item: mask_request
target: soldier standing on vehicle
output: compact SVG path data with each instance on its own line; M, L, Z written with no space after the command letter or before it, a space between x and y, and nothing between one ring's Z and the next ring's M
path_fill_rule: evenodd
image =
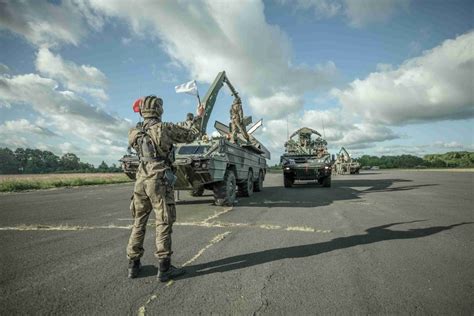
M243 123L244 116L243 115L243 111L242 107L241 100L239 97L235 97L233 102L231 106L230 114L231 120L231 139L235 144L237 141L237 133L240 132L244 137L247 141L251 141L245 127Z
M192 113L187 113L186 117L186 121L184 121L184 122L177 124L181 126L189 129L193 127L194 121L194 114Z
M147 222L152 211L155 210L156 220L156 255L159 261L159 269L157 277L160 281L164 282L185 273L183 269L177 268L171 265L171 240L172 226L176 219L176 212L173 187L176 178L171 169L173 161L173 144L180 142L192 142L196 136L193 130L184 128L171 123L160 122L163 111L163 100L155 96L148 96L140 101L138 109L144 120L142 128L132 128L129 132L128 140L139 156L140 162L137 173L131 206L134 222L127 248L127 254L129 261L128 278L136 278L141 267L140 260L144 252L143 245Z

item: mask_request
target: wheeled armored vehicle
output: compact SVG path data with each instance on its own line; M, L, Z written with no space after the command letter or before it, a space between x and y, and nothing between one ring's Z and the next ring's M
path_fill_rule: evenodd
M332 161L327 149L327 143L316 130L304 127L294 132L289 138L285 145L285 153L280 157L280 162L283 169L284 187L289 188L293 186L296 181L316 181L324 187L331 187ZM316 135L316 138L312 138L312 135ZM298 139L294 138L298 135Z

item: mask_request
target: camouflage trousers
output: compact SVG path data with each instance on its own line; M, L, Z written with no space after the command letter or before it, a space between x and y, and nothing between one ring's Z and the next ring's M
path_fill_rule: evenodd
M249 140L249 136L245 128L242 123L239 119L232 119L231 130L231 140L234 142L236 142L238 138L237 134L240 132L244 137L247 140Z
M169 258L172 253L171 244L172 226L176 219L176 211L174 197L174 191L172 187L165 184L161 179L155 180L150 179L144 180L137 179L135 185L132 202L130 207L134 221L127 248L127 255L129 259L134 260L141 258L144 252L143 246L147 224L150 214L154 209L156 218L156 251L155 255L160 259Z

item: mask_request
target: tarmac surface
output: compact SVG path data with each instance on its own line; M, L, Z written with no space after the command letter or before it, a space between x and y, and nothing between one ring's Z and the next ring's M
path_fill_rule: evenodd
M109 314L113 315L140 314L265 314L437 314L474 315L474 209L473 205L474 173L433 172L429 171L370 171L358 175L334 176L331 189L312 184L298 184L292 189L283 189L281 174L267 174L264 191L247 198L239 198L234 208L216 207L208 190L202 198L192 198L183 192L177 206L178 220L173 233L174 264L187 266L188 274L173 282L163 283L156 281L157 261L154 257L154 231L151 220L146 239L143 266L139 279L127 280L127 261L125 251L131 221L128 207L133 184L96 186L5 194L0 195L0 314Z

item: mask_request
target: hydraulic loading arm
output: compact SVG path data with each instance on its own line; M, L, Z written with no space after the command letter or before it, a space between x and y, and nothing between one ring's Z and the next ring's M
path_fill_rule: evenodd
M227 85L231 92L232 96L238 97L238 93L230 82L226 75L225 71L221 71L216 77L214 81L211 85L205 96L201 102L201 104L204 108L204 114L203 114L200 128L200 132L202 135L206 134L207 125L216 101L217 96L224 83Z

